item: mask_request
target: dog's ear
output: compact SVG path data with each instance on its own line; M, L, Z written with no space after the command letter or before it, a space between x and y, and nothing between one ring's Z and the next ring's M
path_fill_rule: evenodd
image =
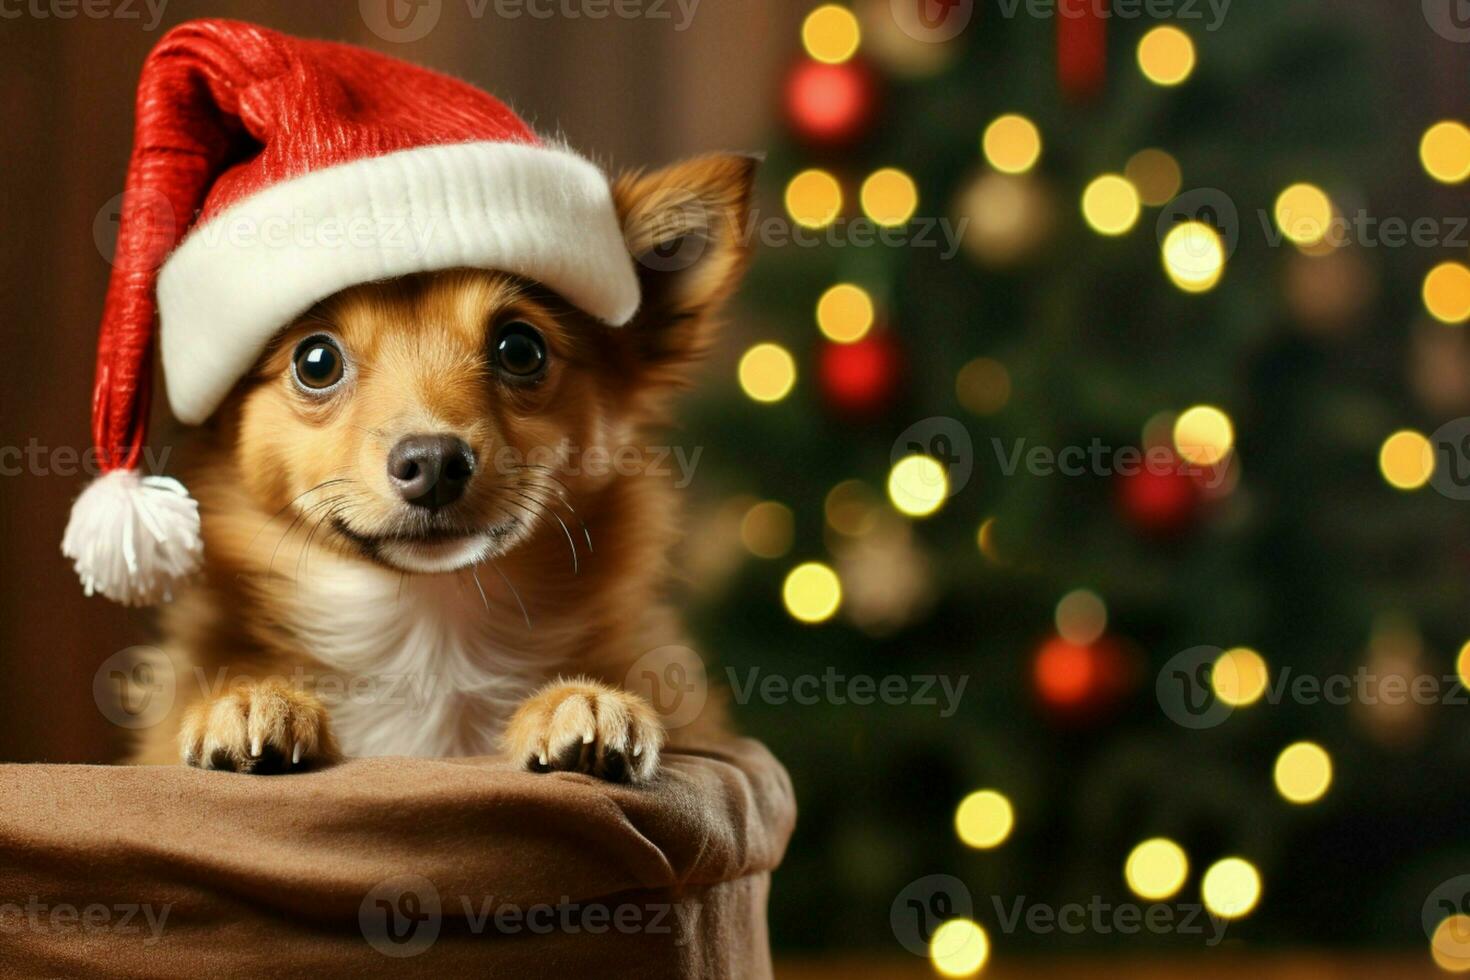
M711 316L737 286L749 260L748 224L756 158L742 155L716 155L692 159L652 173L632 172L618 178L613 191L626 242L635 262L642 294L638 312L626 327L638 360L645 369L668 372L701 356L711 341Z

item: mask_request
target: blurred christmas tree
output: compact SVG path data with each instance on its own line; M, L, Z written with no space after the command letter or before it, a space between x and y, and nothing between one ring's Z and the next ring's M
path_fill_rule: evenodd
M1426 432L1463 409L1470 379L1463 339L1424 317L1419 288L1432 263L1422 248L1367 248L1341 220L1392 200L1394 182L1429 179L1413 165L1420 134L1374 81L1378 40L1311 2L1235 5L1221 24L1200 20L1098 18L1098 3L1061 4L1072 16L1037 17L986 4L959 30L922 12L963 15L972 5L870 2L813 11L781 96L791 138L766 163L770 205L753 226L759 257L745 296L759 326L724 394L696 405L688 439L707 448L699 484L740 491L707 507L698 537L696 577L708 590L696 633L738 699L737 715L791 768L802 808L798 834L774 889L771 924L778 947L894 947L889 911L909 883L937 873L956 875L996 950L1203 945L1205 935L1005 930L996 911L1014 904L1201 902L1234 918L1226 942L1421 942L1420 904L1437 882L1470 869L1458 824L1465 800L1456 776L1470 749L1447 708L1356 696L1351 707L1280 692L1284 677L1449 675L1467 629L1465 533L1453 501L1427 491ZM895 703L835 680L810 703L758 693L761 678L853 677L941 678L962 689L952 716L937 684L933 704ZM1452 280L1442 321L1464 320Z

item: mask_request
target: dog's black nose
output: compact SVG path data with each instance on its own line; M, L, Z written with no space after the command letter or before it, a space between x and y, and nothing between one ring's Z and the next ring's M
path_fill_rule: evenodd
M463 440L451 435L411 435L400 440L388 454L387 467L390 482L402 498L411 505L432 509L444 507L460 498L474 473L476 459L471 449Z

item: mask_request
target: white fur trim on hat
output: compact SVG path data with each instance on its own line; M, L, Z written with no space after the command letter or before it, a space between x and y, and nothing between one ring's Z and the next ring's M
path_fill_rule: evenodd
M606 324L623 325L635 314L640 298L634 263L623 237L606 175L590 161L560 148L506 142L472 142L405 150L327 168L276 184L239 201L194 229L161 267L157 287L163 365L170 406L179 421L196 425L208 418L277 332L316 303L345 288L370 281L458 267L493 269L534 278Z

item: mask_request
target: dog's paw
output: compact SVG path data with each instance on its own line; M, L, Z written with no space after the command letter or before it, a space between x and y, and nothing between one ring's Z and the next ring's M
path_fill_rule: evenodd
M181 758L186 765L201 768L259 774L273 774L304 770L336 759L337 751L324 707L316 698L280 682L244 683L220 696L196 704L186 713L180 734Z
M558 681L545 687L522 704L506 728L505 743L509 757L534 772L566 771L586 773L613 782L645 783L656 775L665 732L653 708L637 695L588 680Z

